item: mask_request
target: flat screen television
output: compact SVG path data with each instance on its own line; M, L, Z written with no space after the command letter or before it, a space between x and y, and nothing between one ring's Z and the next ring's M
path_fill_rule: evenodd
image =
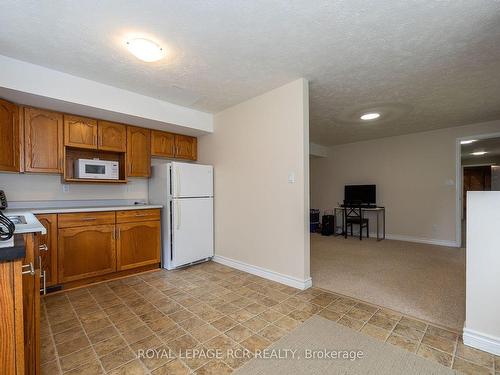
M345 185L344 194L344 203L349 204L355 202L364 205L376 206L376 185Z

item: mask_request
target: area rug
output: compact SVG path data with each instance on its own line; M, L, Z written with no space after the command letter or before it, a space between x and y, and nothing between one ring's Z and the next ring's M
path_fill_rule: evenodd
M309 374L360 375L386 375L390 374L421 375L443 375L458 374L458 372L420 357L390 344L381 342L319 316L313 316L289 334L285 336L263 352L258 353L262 357L251 360L235 372L239 375ZM316 359L306 359L307 355L312 356L314 352Z

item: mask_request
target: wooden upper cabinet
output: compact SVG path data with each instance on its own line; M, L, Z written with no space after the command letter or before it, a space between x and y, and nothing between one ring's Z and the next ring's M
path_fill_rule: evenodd
M160 157L175 158L175 135L167 132L152 130L151 133L151 155L156 157Z
M150 172L150 130L143 128L131 126L127 126L127 175L130 177L150 177Z
M65 146L93 149L97 149L97 120L71 115L64 115L64 142Z
M30 172L59 173L63 173L63 115L59 113L33 108L24 108L24 115L25 156L25 171Z
M98 148L101 150L121 152L126 152L127 146L127 138L126 126L121 124L105 121L98 121Z
M21 171L21 153L20 149L21 137L21 127L19 121L19 112L17 105L0 99L0 171L8 171L17 172Z
M180 159L197 160L197 138L188 136L180 135L175 135L175 149L176 153L175 157Z

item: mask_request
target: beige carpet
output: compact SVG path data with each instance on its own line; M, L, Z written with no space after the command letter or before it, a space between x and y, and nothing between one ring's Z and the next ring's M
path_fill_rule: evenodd
M378 242L373 239L360 241L356 238L330 237L313 234L311 238L311 274L314 286L349 296L398 311L409 315L454 329L462 329L465 318L465 250L461 249L430 245L388 240Z
M373 375L403 374L408 375L446 375L457 374L457 372L434 362L422 358L414 354L387 343L381 342L319 316L313 316L295 330L272 345L267 352L272 354L274 349L287 349L298 350L295 359L268 359L253 359L235 373L239 375L247 375L302 374ZM314 350L359 351L363 352L363 358L354 360L340 359L305 359L306 350Z

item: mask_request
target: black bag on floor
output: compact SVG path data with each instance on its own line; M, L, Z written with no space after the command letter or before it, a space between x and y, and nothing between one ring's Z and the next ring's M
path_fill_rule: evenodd
M333 235L334 233L334 215L323 215L322 217L322 221L321 234L325 236Z

